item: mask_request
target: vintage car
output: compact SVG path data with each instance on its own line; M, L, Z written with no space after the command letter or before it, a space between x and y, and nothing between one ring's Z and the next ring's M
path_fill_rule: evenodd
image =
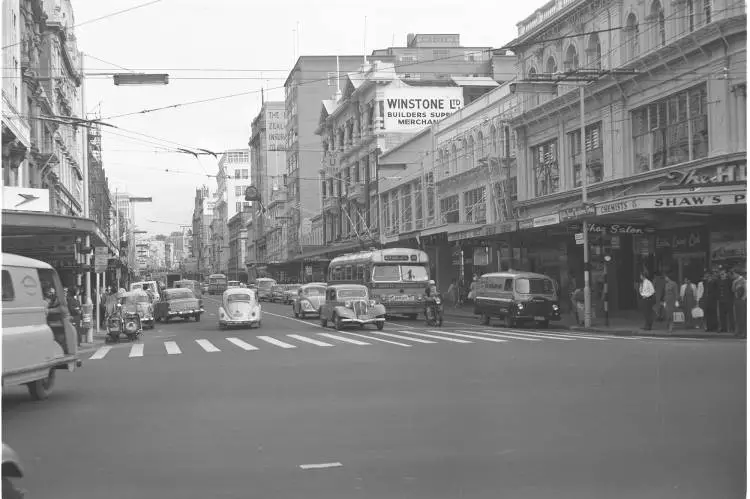
M354 324L363 327L367 324L375 324L380 331L384 328L386 311L383 305L369 299L368 288L363 285L355 284L339 284L327 286L325 294L325 300L321 308L320 315L321 325L325 328L330 321L336 329L340 329L344 326Z
M304 318L309 315L319 315L321 307L325 300L326 284L318 283L310 283L302 286L297 290L297 294L292 304L294 316L298 318Z
M271 287L270 294L268 298L268 302L277 302L275 301L283 302L285 298L285 285L281 284L276 284Z
M197 281L193 280L178 280L173 283L174 288L186 288L191 290L195 296L200 301L204 292L202 287Z
M126 294L130 296L127 301L135 302L140 321L144 329L154 329L154 308L147 293L142 290L135 290ZM123 302L121 298L121 303Z
M482 324L488 326L492 317L499 317L503 319L506 327L512 328L519 324L526 323L534 323L543 328L548 327L550 321L560 321L561 317L557 288L553 280L546 275L522 271L507 271L502 272L483 274L476 283L476 295L474 303L474 315L480 315Z
M155 320L160 321L169 322L171 319L180 317L187 320L192 317L199 321L204 310L199 300L190 289L182 288L171 288L164 291L164 299L158 302L155 308Z
M286 284L283 295L283 304L292 304L295 300L298 294L299 289L301 288L301 284Z
M255 283L257 288L258 297L259 301L270 300L271 292L272 287L277 284L276 280L269 278L257 278Z
M224 291L218 313L219 319L219 328L223 330L229 327L255 326L260 328L262 319L262 309L255 291L247 288L234 288Z
M143 281L139 282L131 283L130 287L130 291L139 290L150 290L153 296L152 303L155 304L163 298L163 293L164 289L158 281L150 280L152 281Z
M241 286L241 282L236 280L232 280L234 281L228 281L227 286L228 289L235 288L240 288Z

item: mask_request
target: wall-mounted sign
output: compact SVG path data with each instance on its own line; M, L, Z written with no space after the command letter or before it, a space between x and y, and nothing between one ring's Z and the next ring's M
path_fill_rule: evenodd
M603 203L596 206L596 215L604 215L639 209L639 204L638 199L631 199L627 200L620 200Z
M50 193L48 189L40 189L20 187L14 187L4 186L2 191L3 203L3 210L31 211L34 212L50 212Z
M662 196L650 198L646 199L643 207L654 208L671 208L711 206L727 205L746 204L746 193L738 193L729 192L727 193L698 195L698 194Z
M591 205L585 206L580 206L568 208L560 211L559 214L559 218L561 222L579 219L588 216L592 216L596 214L596 210L595 206Z
M593 223L587 226L589 233L600 233L618 235L642 235L642 234L654 232L653 228L628 224L599 224Z
M286 135L284 111L278 110L267 110L265 118L267 151L286 151Z
M546 226L553 225L560 223L560 219L559 214L555 213L556 214L542 216L533 218L532 223L533 227L537 228L538 227L542 227Z
M518 228L518 221L510 221L508 222L501 222L491 225L483 227L482 236L489 236L503 233L516 231Z
M533 219L525 219L527 220L522 220L518 222L518 226L519 230L522 230L534 228Z
M457 111L463 107L463 89L459 87L409 87L407 88L390 88L385 90L383 101L383 114L384 126L387 131L418 129L438 122Z
M480 226L480 228L471 229L448 234L448 241L451 242L467 239L478 237L481 237L483 234L483 230Z
M659 186L662 190L688 188L717 185L729 185L743 183L747 183L747 167L746 163L737 163L715 166L694 168L686 171L672 171L667 174L667 178L673 183L667 185Z

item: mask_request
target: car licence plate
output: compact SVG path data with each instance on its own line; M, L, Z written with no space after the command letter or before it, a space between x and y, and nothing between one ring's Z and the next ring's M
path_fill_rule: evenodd
M534 319L536 321L544 321L546 320L545 317L541 316L535 316Z

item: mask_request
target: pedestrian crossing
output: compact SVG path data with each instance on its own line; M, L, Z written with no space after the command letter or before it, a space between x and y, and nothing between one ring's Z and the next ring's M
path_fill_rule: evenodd
M151 342L102 346L91 355L88 360L96 361L124 355L120 352L127 350L127 358L134 359L156 355L178 356L187 353L197 353L246 352L276 350L290 350L308 348L329 348L351 346L360 347L378 345L388 345L403 348L441 344L463 345L472 344L493 344L497 345L522 344L588 342L606 342L631 340L635 338L572 332L526 330L507 330L487 327L474 329L412 329L398 328L386 331L366 330L349 331L345 330L328 332L326 330L281 334L275 336L261 335L242 338L234 337L215 337L175 341ZM642 341L647 338L638 338Z

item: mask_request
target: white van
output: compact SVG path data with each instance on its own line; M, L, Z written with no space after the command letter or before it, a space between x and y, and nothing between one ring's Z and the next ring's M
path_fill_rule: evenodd
M143 281L139 282L131 283L130 287L130 291L139 290L145 290L144 285L153 293L154 297L153 302L154 304L161 301L162 297L161 293L162 287L156 282L158 281Z
M72 371L81 364L77 354L77 331L71 322L61 281L54 268L44 262L16 255L2 253L2 387L26 384L32 397L40 400L46 398L53 387L57 368Z

